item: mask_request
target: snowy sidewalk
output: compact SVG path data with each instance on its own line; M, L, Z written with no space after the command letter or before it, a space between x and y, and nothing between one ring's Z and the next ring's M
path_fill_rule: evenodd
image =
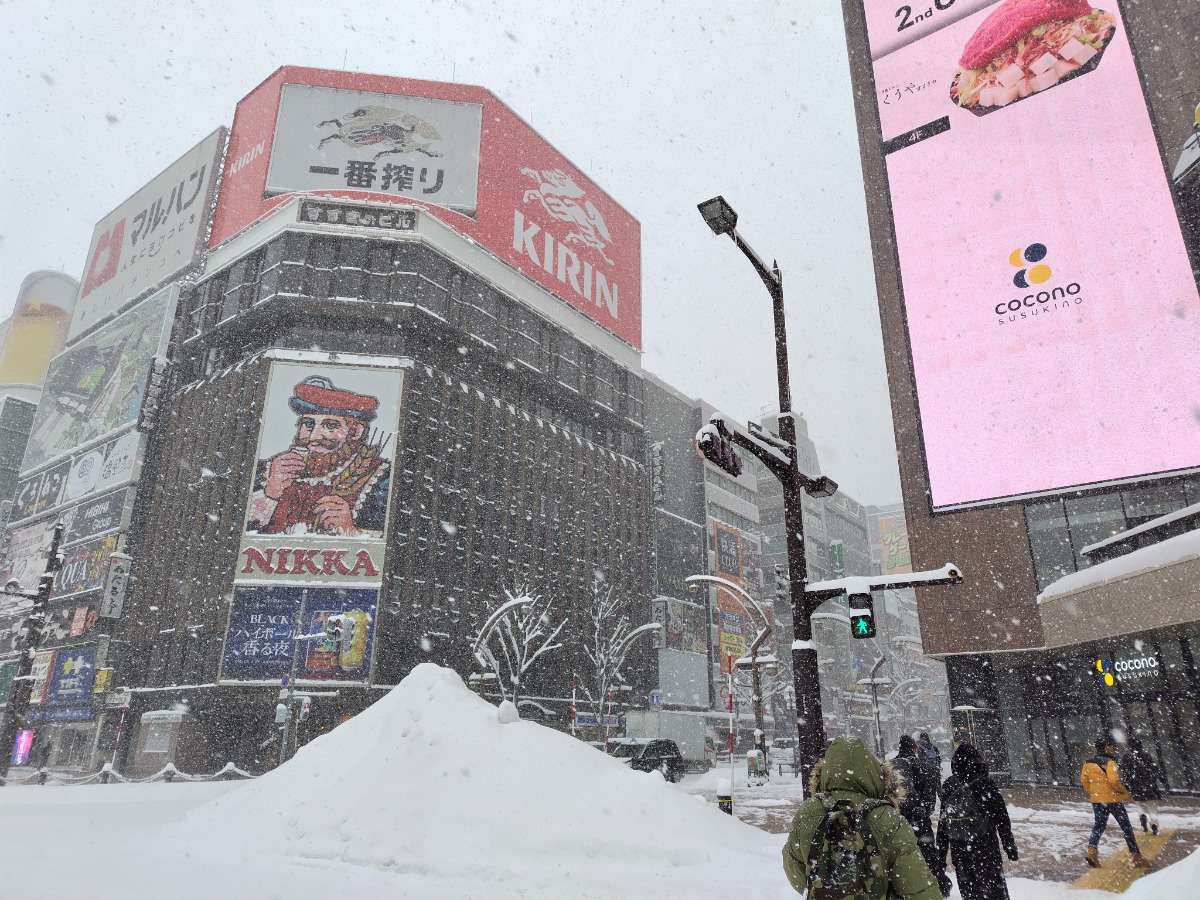
M1083 856L1093 823L1093 811L1080 790L1019 786L1004 790L1020 855L1018 863L1004 862L1007 876L1044 881L1072 882L1089 871ZM744 781L735 787L734 813L738 819L772 833L786 833L803 795L799 779L786 774L761 787L746 787ZM1175 831L1148 871L1156 871L1181 860L1200 845L1200 798L1168 797L1162 804L1162 827ZM682 787L715 803L715 778L729 776L725 767L703 776L688 776ZM1102 857L1125 847L1116 823L1111 821L1099 847ZM1138 833L1135 808L1129 811Z

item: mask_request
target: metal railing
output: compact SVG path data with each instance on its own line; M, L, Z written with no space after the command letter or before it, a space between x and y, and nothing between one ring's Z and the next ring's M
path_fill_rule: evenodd
M152 775L141 778L128 777L118 772L108 762L96 773L74 777L43 768L21 778L0 779L0 783L7 785L45 785L70 786L99 783L104 784L115 782L133 784L141 784L159 781L170 783L175 781L198 782L218 780L249 779L258 777L230 762L217 772L205 775L195 775L181 772L170 762Z

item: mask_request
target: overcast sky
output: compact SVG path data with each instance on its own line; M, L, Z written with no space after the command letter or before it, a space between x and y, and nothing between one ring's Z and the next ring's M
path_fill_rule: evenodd
M777 406L769 296L730 240L714 238L695 210L698 202L722 193L740 214L739 232L766 258L777 257L785 279L795 407L806 415L826 472L864 503L897 502L899 489L840 6L838 2L560 2L264 2L0 0L3 70L0 82L0 314L8 315L23 277L35 268L59 269L79 279L94 224L219 124L231 125L236 102L281 65L292 64L482 85L495 93L642 222L645 367L682 390L744 419Z

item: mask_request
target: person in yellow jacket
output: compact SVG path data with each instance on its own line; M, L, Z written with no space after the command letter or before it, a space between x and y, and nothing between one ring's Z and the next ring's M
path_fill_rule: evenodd
M1081 782L1093 806L1095 821L1085 858L1090 866L1099 867L1098 843L1104 832L1110 815L1116 820L1121 830L1135 866L1149 865L1140 852L1124 803L1131 798L1129 792L1121 781L1118 764L1115 758L1116 750L1115 742L1109 737L1104 737L1096 741L1097 755L1084 763L1081 772Z

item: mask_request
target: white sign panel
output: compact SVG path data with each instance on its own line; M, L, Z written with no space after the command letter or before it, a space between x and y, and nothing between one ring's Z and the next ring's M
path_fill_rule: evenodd
M227 129L216 130L100 222L94 231L79 295L67 337L68 342L121 309L130 300L164 282L198 260L211 214L214 188Z
M473 214L476 208L482 105L294 84L284 84L265 190L270 194L304 191L357 190L409 198Z
M125 554L115 553L110 556L108 569L98 614L102 618L120 618L127 592L132 558Z

